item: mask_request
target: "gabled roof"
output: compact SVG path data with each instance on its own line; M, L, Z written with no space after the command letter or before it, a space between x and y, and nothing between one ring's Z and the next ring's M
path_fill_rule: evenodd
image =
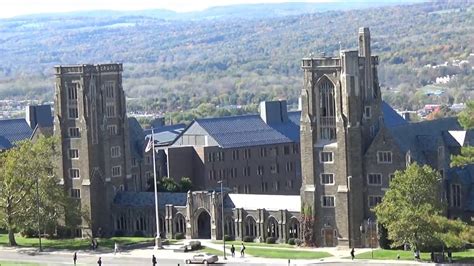
M28 124L25 119L14 119L0 120L0 137L3 137L4 139L2 142L0 139L0 143L4 143L2 144L8 147L7 140L10 144L9 148L17 142L28 139L32 136L33 130Z
M299 142L299 129L300 111L288 112L288 122L282 123L269 124L265 123L259 115L250 115L234 116L215 118L196 119L193 123L199 124L221 147L226 148L240 147L271 144Z
M154 134L155 144L157 146L164 146L172 144L180 135L186 128L186 124L177 124L173 125L170 125L158 127L153 129ZM152 130L148 129L144 131L147 139L151 136Z
M403 117L402 117L388 104L384 101L382 101L382 110L384 121L384 123L386 127L392 127L409 124L408 123Z

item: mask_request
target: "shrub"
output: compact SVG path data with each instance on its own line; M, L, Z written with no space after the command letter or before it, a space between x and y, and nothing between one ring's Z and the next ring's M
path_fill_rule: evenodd
M200 241L192 241L189 243L189 247L190 246L192 251L198 250L202 248L201 243Z
M234 236L229 235L225 235L224 238L225 241L233 241L234 240Z
M115 237L123 237L124 236L124 232L121 230L116 230L114 234Z
M25 229L20 232L20 234L22 237L29 238L34 238L38 237L38 234L36 230L29 228L30 229Z
M289 238L288 240L288 244L291 245L295 245L295 238Z
M275 244L276 242L276 238L272 237L267 237L266 239L266 243L269 244Z
M254 237L250 236L247 236L243 237L243 242L254 242Z
M295 238L295 243L297 246L301 246L303 242L302 240L297 238L296 240Z
M176 233L175 235L175 239L178 240L184 239L185 237L184 233Z
M144 231L135 231L133 235L135 237L144 237L145 236L143 232Z

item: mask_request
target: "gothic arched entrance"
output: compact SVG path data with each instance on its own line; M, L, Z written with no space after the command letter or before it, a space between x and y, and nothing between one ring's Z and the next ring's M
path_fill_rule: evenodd
M198 238L203 239L210 239L211 237L211 218L208 212L204 210L199 214L197 222L198 234Z

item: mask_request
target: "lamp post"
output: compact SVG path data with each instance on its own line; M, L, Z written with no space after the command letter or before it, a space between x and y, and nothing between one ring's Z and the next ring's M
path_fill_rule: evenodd
M218 181L218 182L220 185L221 197L222 215L222 230L223 248L223 256L224 260L227 260L226 256L225 239L225 235L224 210L224 202L223 185L223 180Z
M40 206L39 189L39 178L37 175L36 180L36 189L37 205L37 209L38 231L39 247L39 251L42 252L43 250L42 251L41 233L41 227L40 210Z
M369 235L370 233L369 238L370 238L369 241L369 245L371 249L371 256L373 260L373 254L372 239L373 235L372 237L372 231L371 224L372 226L371 222L371 218L370 217L366 220L368 221L368 225Z
M157 233L155 241L155 249L162 249L162 244L160 230L159 218L158 199L157 183L156 170L155 149L154 136L154 130L152 127L152 132L150 142L151 140L151 146L153 163L153 167L154 185L155 205L155 215L156 223Z

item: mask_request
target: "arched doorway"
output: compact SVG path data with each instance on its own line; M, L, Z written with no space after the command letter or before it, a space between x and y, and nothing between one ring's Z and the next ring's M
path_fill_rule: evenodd
M300 236L300 224L297 218L293 217L290 220L288 228L288 237L291 238L299 238Z
M197 222L198 234L198 238L203 239L210 239L211 237L211 218L208 212L204 210L199 214Z
M245 234L244 236L255 238L257 233L257 227L255 219L251 216L247 216L245 220Z
M267 237L274 237L272 238L278 239L279 237L279 229L277 220L273 217L271 217L273 216L269 217L267 224Z

